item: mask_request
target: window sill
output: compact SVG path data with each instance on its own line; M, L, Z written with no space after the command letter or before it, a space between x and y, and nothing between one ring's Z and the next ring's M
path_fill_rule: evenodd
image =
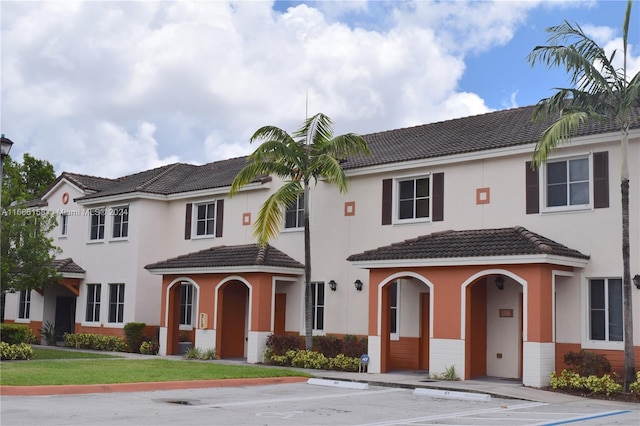
M127 242L129 241L128 238L115 238L110 240L109 239L109 243L118 243Z
M586 340L588 341L583 341L581 345L583 349L598 350L624 350L624 341L598 341Z
M101 240L91 240L87 241L87 244L90 245L104 244L105 242L105 240L103 239Z

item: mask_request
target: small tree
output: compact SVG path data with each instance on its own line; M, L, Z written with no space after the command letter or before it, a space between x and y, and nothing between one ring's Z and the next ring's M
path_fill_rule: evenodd
M284 184L267 199L261 208L254 226L254 233L260 245L265 245L279 234L284 218L284 209L293 204L299 196L304 196L305 294L305 345L308 350L312 350L312 313L310 227L309 193L311 184L321 179L336 186L343 193L348 190L348 180L339 162L348 155L370 152L367 144L360 136L350 133L334 137L331 119L320 112L305 121L301 128L292 135L277 127L265 126L257 130L251 138L249 142L262 141L261 145L248 157L249 164L239 172L231 186L230 197L242 187L260 176L273 174L285 179Z

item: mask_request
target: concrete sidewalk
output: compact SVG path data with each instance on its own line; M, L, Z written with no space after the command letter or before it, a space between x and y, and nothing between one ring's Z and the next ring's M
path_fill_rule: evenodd
M398 387L410 389L421 388L487 394L496 397L526 400L546 403L577 401L585 398L523 386L521 382L496 378L486 378L474 380L454 381L430 380L426 372L404 371L396 371L382 374L303 369L286 367L322 379L350 382L367 383L373 386ZM3 386L1 394L6 395L39 395L138 391L154 389L159 390L163 388L180 389L226 386L243 386L265 384L275 379L247 379L237 380L227 379L225 380L191 381L110 385L85 385L81 388L77 386L63 386L19 387ZM184 360L183 356L157 356L118 352L113 354L120 357L138 359L155 359L160 358L178 361ZM248 364L244 359L200 361L214 363L259 366L266 368L283 368L264 365ZM103 353L99 351L80 350L58 347L46 347L50 349Z

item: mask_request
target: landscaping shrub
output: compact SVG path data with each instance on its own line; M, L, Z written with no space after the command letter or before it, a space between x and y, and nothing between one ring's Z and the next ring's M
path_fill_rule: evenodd
M156 341L143 341L140 346L139 351L141 354L152 355L157 355L159 351L159 343Z
M640 397L640 371L636 372L636 381L630 384L629 387L630 392L634 394L638 397Z
M87 349L107 351L116 351L123 352L126 350L127 346L123 338L115 336L109 336L97 334L84 333L78 334L73 334L65 333L63 337L65 346L80 349Z
M553 371L550 379L550 386L554 389L559 389L580 391L587 392L591 394L604 394L608 396L614 393L622 391L622 386L616 378L608 374L599 377L595 375L586 376L582 376L576 372L564 369L559 377Z
M287 351L292 350L296 350L304 348L304 343L303 339L299 336L293 335L272 335L274 334L268 336L266 343L266 346L272 350L275 355L284 355Z
M45 341L48 346L56 346L57 344L58 333L57 330L53 324L47 321L44 325L40 330L40 334Z
M0 360L26 360L30 359L34 356L34 352L30 345L26 343L12 344L2 341L0 344Z
M130 322L125 324L124 329L125 339L127 347L130 352L139 352L141 344L144 339L143 335L146 324L141 322Z
M343 344L342 340L334 336L330 335L328 336L315 336L313 339L313 348L318 352L323 354L329 358L334 358L339 354L343 353Z
M578 352L569 352L564 355L564 362L575 372L584 377L587 377L592 375L600 377L611 372L611 366L606 356L582 349Z
M15 344L26 343L30 342L32 334L28 326L21 324L10 324L0 323L0 341L4 342L10 345Z
M368 353L368 341L366 337L358 339L357 336L351 335L345 335L342 340L342 353L347 357L354 357L358 358L362 355Z
M192 347L187 350L183 356L187 359L206 360L212 360L217 359L215 349L209 349L203 350L196 347Z

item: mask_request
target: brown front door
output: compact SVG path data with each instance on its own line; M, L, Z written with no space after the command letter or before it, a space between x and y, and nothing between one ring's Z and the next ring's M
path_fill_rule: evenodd
M470 367L470 378L487 376L486 367L487 359L486 355L487 347L487 307L487 297L486 280L484 279L472 285L468 294L467 302L470 310L467 316L467 337L470 342L468 347Z
M419 358L419 370L429 370L429 354L430 322L430 293L420 293L420 329Z
M274 325L274 335L284 335L286 330L285 331L286 323L286 293L275 293L275 302Z
M240 358L245 356L245 342L248 289L246 285L238 281L228 283L221 289L221 303L220 307L222 311L221 315L220 340L220 358Z

